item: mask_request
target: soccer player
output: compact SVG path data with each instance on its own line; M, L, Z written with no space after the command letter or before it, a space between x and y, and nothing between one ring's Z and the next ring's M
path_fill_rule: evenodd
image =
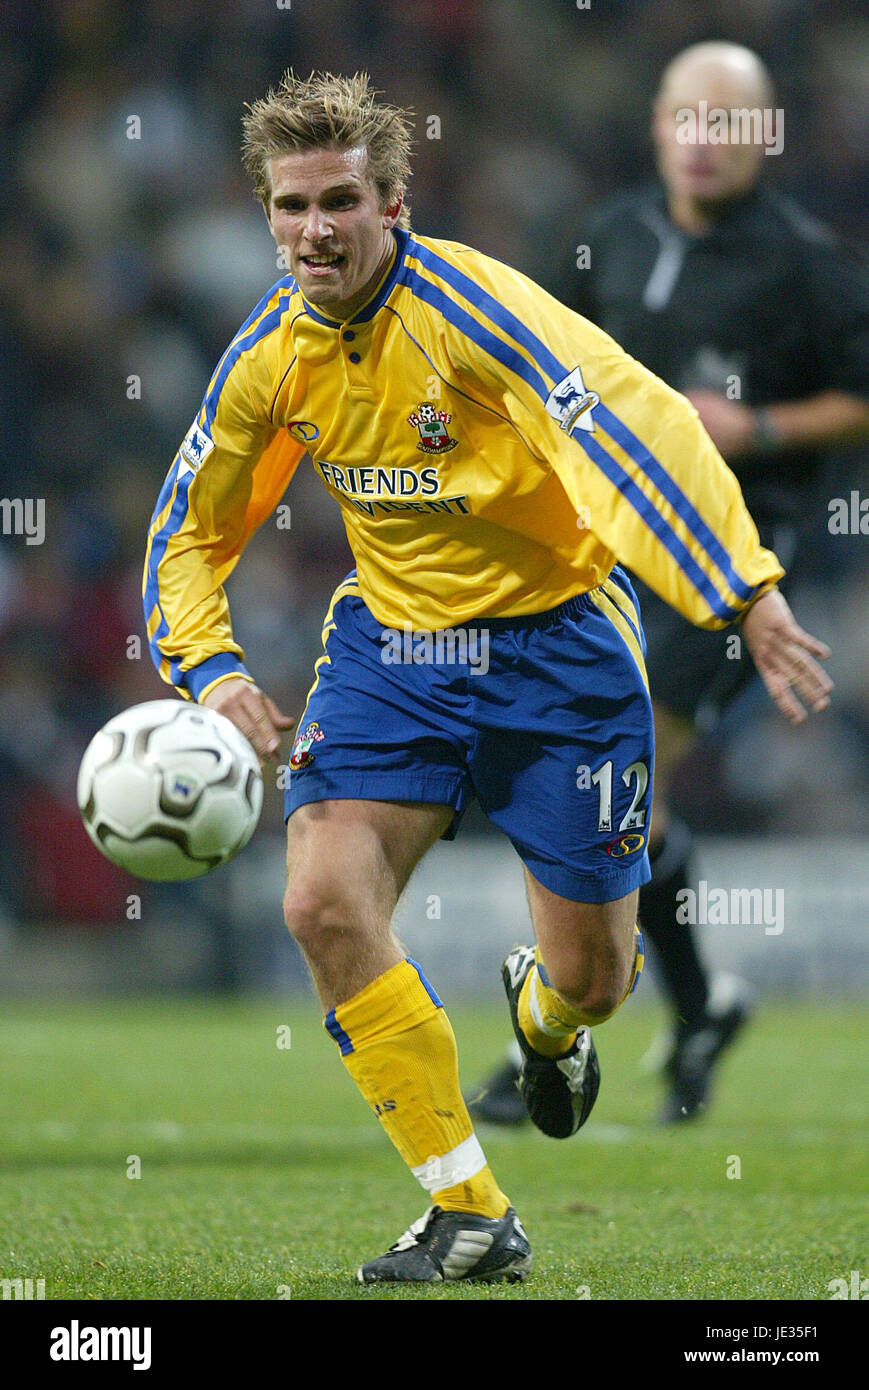
M653 131L660 181L608 200L592 216L581 236L566 298L573 308L612 334L627 351L692 400L708 433L737 476L762 540L789 566L794 552L797 520L810 513L823 447L869 435L869 289L864 271L839 249L832 234L760 181L786 134L768 73L756 54L734 43L708 42L683 50L664 71L654 106ZM667 804L671 779L702 733L709 732L756 671L748 653L728 660L728 635L691 626L640 578L636 586L648 645L647 663L655 720L656 764L655 809L648 835L653 880L640 889L640 923L657 954L676 1021L663 1058L669 1088L661 1118L666 1123L679 1123L698 1115L707 1099L715 1064L748 1015L751 991L735 976L708 976L689 927L676 921L677 892L691 881L691 832ZM500 1123L520 1122L526 1113L515 1084L520 1062L514 1052L472 1105L473 1114Z
M460 1091L455 1040L437 992L391 931L393 909L414 867L438 837L449 837L473 794L523 859L537 944L512 951L503 972L513 1026L525 1058L521 1087L533 1118L546 1133L568 1136L583 1123L597 1095L599 1073L590 1028L610 1017L630 994L642 965L636 891L644 881L654 738L638 610L621 558L693 621L713 628L738 620L776 703L794 721L828 705L831 683L818 663L828 649L798 626L777 587L783 566L760 542L737 485L687 402L627 356L609 337L516 272L467 247L412 234L405 200L411 127L405 113L377 100L365 77L287 77L245 116L245 157L273 235L292 269L257 305L222 357L160 493L150 530L144 589L148 631L158 669L182 694L227 714L267 760L292 722L256 684L233 637L223 586L254 529L271 513L305 451L342 513L357 566L336 589L323 626L323 648L289 763L286 919L311 969L329 1030L352 1077L432 1204L388 1252L357 1271L362 1282L524 1278L532 1261L526 1233L487 1163Z

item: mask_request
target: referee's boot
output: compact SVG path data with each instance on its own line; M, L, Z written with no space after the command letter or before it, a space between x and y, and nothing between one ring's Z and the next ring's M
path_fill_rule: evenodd
M544 1133L553 1138L566 1138L576 1133L586 1121L596 1100L600 1083L600 1068L591 1030L581 1026L572 1047L562 1056L548 1057L536 1051L527 1040L520 1026L518 1015L519 997L525 980L535 964L535 947L517 947L504 959L502 978L508 1001L513 1029L522 1054L517 1086L532 1122Z
M709 1098L714 1073L723 1053L733 1042L752 1016L754 994L747 982L734 975L719 974L713 978L704 1018L695 1023L678 1028L674 1037L671 1051L664 1064L664 1070L669 1079L669 1091L659 1118L660 1123L667 1125L678 1124L699 1117L705 1109Z
M518 1088L522 1059L522 1054L518 1042L512 1041L502 1063L471 1093L466 1097L466 1103L475 1123L480 1121L499 1126L517 1126L528 1122L528 1112Z

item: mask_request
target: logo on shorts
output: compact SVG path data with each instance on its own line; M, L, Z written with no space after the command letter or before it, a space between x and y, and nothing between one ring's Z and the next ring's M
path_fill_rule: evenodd
M310 751L312 744L323 740L325 735L317 722L311 722L297 739L294 745L290 760L290 765L293 770L300 770L309 765L314 761L313 755Z
M421 403L417 411L408 416L408 423L417 428L420 434L420 441L417 445L418 450L431 454L443 454L455 448L459 441L450 437L446 427L450 422L452 417L450 413L440 410L436 411L430 403Z
M605 847L606 851L611 857L618 858L627 856L643 848L645 841L645 835L633 833L624 835L608 843Z

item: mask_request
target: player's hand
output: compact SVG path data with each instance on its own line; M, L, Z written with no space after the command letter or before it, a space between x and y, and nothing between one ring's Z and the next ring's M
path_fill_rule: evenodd
M738 456L750 451L755 436L756 424L754 411L747 406L709 389L698 389L684 393L700 415L700 420L716 447L725 459Z
M294 727L295 720L283 714L274 702L255 685L241 677L223 680L209 692L202 703L229 718L247 738L262 761L276 760L279 752L282 733Z
M808 718L802 699L812 713L818 713L829 707L829 696L834 684L815 658L826 659L832 654L826 644L804 631L796 622L787 602L779 591L771 590L754 602L742 621L742 628L752 656L771 698L790 722L797 724Z

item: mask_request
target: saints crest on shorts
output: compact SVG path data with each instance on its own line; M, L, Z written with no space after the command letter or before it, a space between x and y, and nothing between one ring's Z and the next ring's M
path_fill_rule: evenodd
M417 445L418 450L431 454L443 454L453 449L459 441L450 437L446 427L450 422L452 417L450 413L436 409L429 403L421 403L417 410L408 417L408 423L418 429L420 434L420 441Z
M310 751L312 744L323 740L325 735L317 722L311 722L297 739L294 745L290 760L290 765L293 770L300 770L313 762L313 755Z

